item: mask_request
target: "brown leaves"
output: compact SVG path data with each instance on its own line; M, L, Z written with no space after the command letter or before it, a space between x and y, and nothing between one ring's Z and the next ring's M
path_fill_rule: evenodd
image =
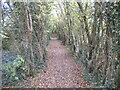
M32 78L31 81L31 86L35 86L41 88L76 88L80 87L84 88L83 87L87 88L91 86L87 85L83 79L83 75L81 74L82 70L81 71L82 67L82 66L76 64L72 57L68 55L68 53L64 46L62 45L61 45L60 41L56 40L51 40L50 44L48 48L48 57L47 64L48 66L46 70L46 73L42 72L40 72L39 76L35 78Z

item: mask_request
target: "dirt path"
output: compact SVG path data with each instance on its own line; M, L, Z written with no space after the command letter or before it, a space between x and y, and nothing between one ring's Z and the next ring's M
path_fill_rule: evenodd
M77 65L71 56L68 55L68 51L66 50L65 46L62 45L58 39L57 41L54 37L50 42L48 49L48 58L47 62L48 68L47 66L46 72L44 72L40 73L38 77L37 78L33 78L31 82L31 85L41 88L75 88L82 87L80 88L86 87L84 88L89 87L91 86L87 85L83 79L83 77L81 73L82 71L82 67Z

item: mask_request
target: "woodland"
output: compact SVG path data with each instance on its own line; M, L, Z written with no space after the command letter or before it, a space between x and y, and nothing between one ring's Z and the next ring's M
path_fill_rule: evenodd
M78 76L74 81L78 80L82 83L82 79L89 84L88 86L95 88L120 88L120 48L119 50L120 44L120 2L78 2L74 0L72 1L65 0L64 2L16 2L12 1L8 2L4 2L7 0L0 1L1 15L0 37L2 40L2 44L0 53L2 53L2 67L0 71L2 74L2 87L13 87L26 88L25 84L28 84L28 87L37 87L29 84L29 80L33 81L38 80L38 87L45 88L45 86L40 86L40 81L38 77L44 78L45 75L41 76L43 72L44 73L48 73L47 77L55 78L51 73L57 69L62 70L57 74L62 74L62 72L67 72L63 74L64 79L60 80L56 79L54 80L58 80L58 84L54 83L52 78L48 80L53 83L51 87L46 85L47 89L53 87L53 88L76 87L81 87L80 83L79 86L72 86L75 82L70 83L71 80L66 79L66 75L75 75L72 73L81 73L81 80ZM76 64L81 66L77 68L81 71L69 71L69 68L75 67ZM59 79L61 75L57 75ZM59 85L54 87L54 84ZM67 80L66 84L63 84ZM64 87L68 83L70 84ZM85 85L84 88L88 88ZM61 83L64 85L60 86ZM67 60L63 58L64 56ZM28 83L24 82L28 81Z

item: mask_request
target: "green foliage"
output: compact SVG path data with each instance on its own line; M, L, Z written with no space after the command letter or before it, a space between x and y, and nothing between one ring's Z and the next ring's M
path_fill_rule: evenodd
M118 66L120 66L120 58L119 51L120 53L119 47L120 43L118 42L120 41L119 34L119 26L120 10L119 8L120 2L110 2L102 3L97 2L93 3L84 3L77 2L78 6L74 5L72 2L68 2L61 6L65 9L63 9L64 13L62 13L62 9L60 14L61 15L58 15L57 31L58 36L59 34L59 39L60 39L68 45L69 45L73 55L76 56L79 61L78 62L84 66L86 71L85 74L86 78L90 79L93 84L92 85L96 87L119 87L120 85L120 75L118 75L120 70ZM62 18L58 16L64 16ZM115 79L116 77L116 81Z
M35 67L36 70L45 68L46 66L45 62L40 62L40 60L39 59L35 59L34 61Z
M6 85L15 85L17 81L18 82L20 80L24 79L26 75L25 74L26 67L25 66L25 62L23 58L19 55L18 55L16 59L13 61L7 62L9 63L4 64L2 68L3 68L2 71L2 82L3 86Z
M2 46L3 50L9 50L10 48L11 43L12 45L12 40L9 39L11 38L4 38L2 41Z

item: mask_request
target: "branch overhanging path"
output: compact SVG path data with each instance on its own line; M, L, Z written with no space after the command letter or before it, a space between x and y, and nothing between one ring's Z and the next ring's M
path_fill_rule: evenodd
M90 86L84 81L82 73L82 69L83 69L81 65L76 64L72 57L68 54L68 52L65 47L66 46L63 46L61 42L54 37L50 42L48 48L48 55L47 66L48 64L46 71L46 72L39 73L38 77L32 78L31 83L31 85L32 87L36 86L34 87L45 88L80 88L78 87L83 88L89 88Z

